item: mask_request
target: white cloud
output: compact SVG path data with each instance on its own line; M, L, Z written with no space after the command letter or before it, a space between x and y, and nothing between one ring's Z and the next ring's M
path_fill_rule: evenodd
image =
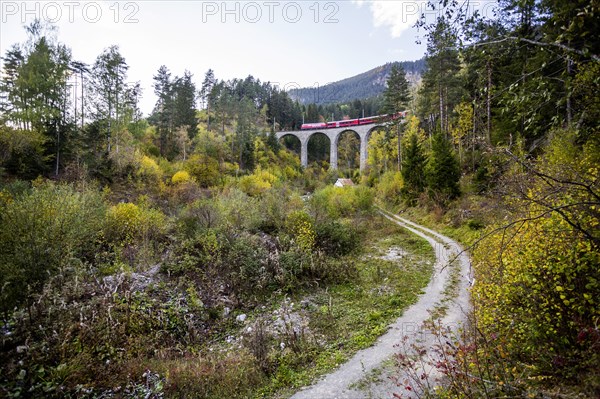
M372 1L358 0L353 0L353 3L360 7L367 3L373 18L373 23L375 27L385 27L389 28L391 36L395 38L400 37L403 32L411 28L418 19L425 5L425 1L393 0L376 0Z

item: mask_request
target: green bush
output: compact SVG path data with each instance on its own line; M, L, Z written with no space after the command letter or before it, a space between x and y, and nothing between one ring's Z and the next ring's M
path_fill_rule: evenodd
M302 209L304 206L302 199L296 194L292 193L289 189L283 188L273 188L265 193L260 197L258 206L262 211L262 222L260 226L261 230L267 233L273 233L283 229L288 214L296 210Z
M263 216L257 199L250 197L238 189L233 188L225 191L216 198L224 218L224 222L228 227L240 230L247 230L252 231L257 229L262 223Z
M4 312L21 305L34 294L39 293L47 279L64 268L80 264L84 259L93 257L95 241L102 228L105 205L99 193L87 188L77 191L72 185L57 185L50 183L43 183L7 202L0 213L0 272L1 307Z
M228 279L234 291L240 296L251 297L259 293L274 283L273 275L268 268L268 255L267 251L255 237L243 234L231 240L223 259L224 266L229 272Z
M296 284L301 277L308 265L310 265L311 260L308 254L305 251L291 250L287 251L281 252L279 256L279 264L281 271L281 275L279 276L280 284L284 287L295 288Z
M0 128L0 166L4 167L7 171L16 175L22 178L33 178L47 171L49 158L45 153L45 147L47 139L42 133L17 129L13 129L3 124Z
M316 246L327 254L333 256L341 256L349 254L359 246L360 242L356 229L351 225L347 223L342 223L338 221L330 221L315 225L316 239Z
M212 199L199 199L190 204L183 209L180 214L177 221L178 232L184 237L190 238L200 231L219 227L223 220L223 215L218 203Z
M377 194L380 200L384 202L396 205L400 203L401 199L401 193L404 186L403 178L401 173L396 171L389 171L384 173L381 177L377 186Z
M212 229L197 233L193 238L183 240L174 250L173 260L164 266L164 270L170 273L178 274L189 273L199 273L203 274L209 264L214 264L218 266L220 259L220 255L224 245L224 238Z
M355 216L359 212L367 213L371 211L373 206L374 196L373 190L366 186L342 187L328 186L314 193L311 199L311 207L316 220L319 221L325 218L334 218Z

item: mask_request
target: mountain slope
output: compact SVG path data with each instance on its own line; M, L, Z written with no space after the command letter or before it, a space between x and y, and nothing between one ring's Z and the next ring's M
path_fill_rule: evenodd
M322 86L318 87L295 89L289 91L289 95L293 100L297 100L303 104L308 104L312 103L321 104L325 104L346 102L358 99L364 99L376 96L380 94L384 91L386 82L393 64L401 64L404 68L407 74L407 78L411 84L416 84L420 78L425 68L425 60L421 59L416 61L406 61L386 64L375 68L361 74Z

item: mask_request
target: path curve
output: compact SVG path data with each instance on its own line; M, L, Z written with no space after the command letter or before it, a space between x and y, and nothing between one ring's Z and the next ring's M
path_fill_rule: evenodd
M442 326L447 326L456 331L466 320L466 316L470 310L469 289L472 280L470 260L468 255L457 242L441 234L396 215L381 211L384 217L428 241L435 251L436 261L431 279L416 303L408 307L404 312L390 327L387 333L380 337L373 346L360 351L335 371L323 377L313 385L304 388L292 396L291 399L346 399L391 398L394 392L400 393L400 389L389 381L370 386L368 392L354 387L361 379L381 366L383 362L399 351L397 346L405 339L405 344L418 343L427 348L435 345L435 337L421 326L429 317L429 313L444 297L443 291L450 276L451 268L447 267L448 261L456 259L459 263L460 277L457 293L447 304L448 308L441 322Z

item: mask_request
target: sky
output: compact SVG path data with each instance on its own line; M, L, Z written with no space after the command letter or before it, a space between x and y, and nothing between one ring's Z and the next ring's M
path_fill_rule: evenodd
M425 39L419 45L415 41L425 33L412 27L421 12L430 12L422 1L389 0L377 1L356 0L352 1L281 0L251 1L147 0L139 1L16 1L0 0L0 54L4 55L13 44L26 42L25 26L36 18L58 26L57 39L71 48L73 58L91 65L102 50L117 44L129 67L128 81L141 83L143 90L140 106L145 115L151 112L156 99L152 87L152 79L161 65L166 65L173 75L181 75L188 69L194 76L194 81L199 89L208 68L213 69L217 79L244 78L251 75L260 80L272 82L285 89L322 85L356 75L388 62L419 59L425 54Z

